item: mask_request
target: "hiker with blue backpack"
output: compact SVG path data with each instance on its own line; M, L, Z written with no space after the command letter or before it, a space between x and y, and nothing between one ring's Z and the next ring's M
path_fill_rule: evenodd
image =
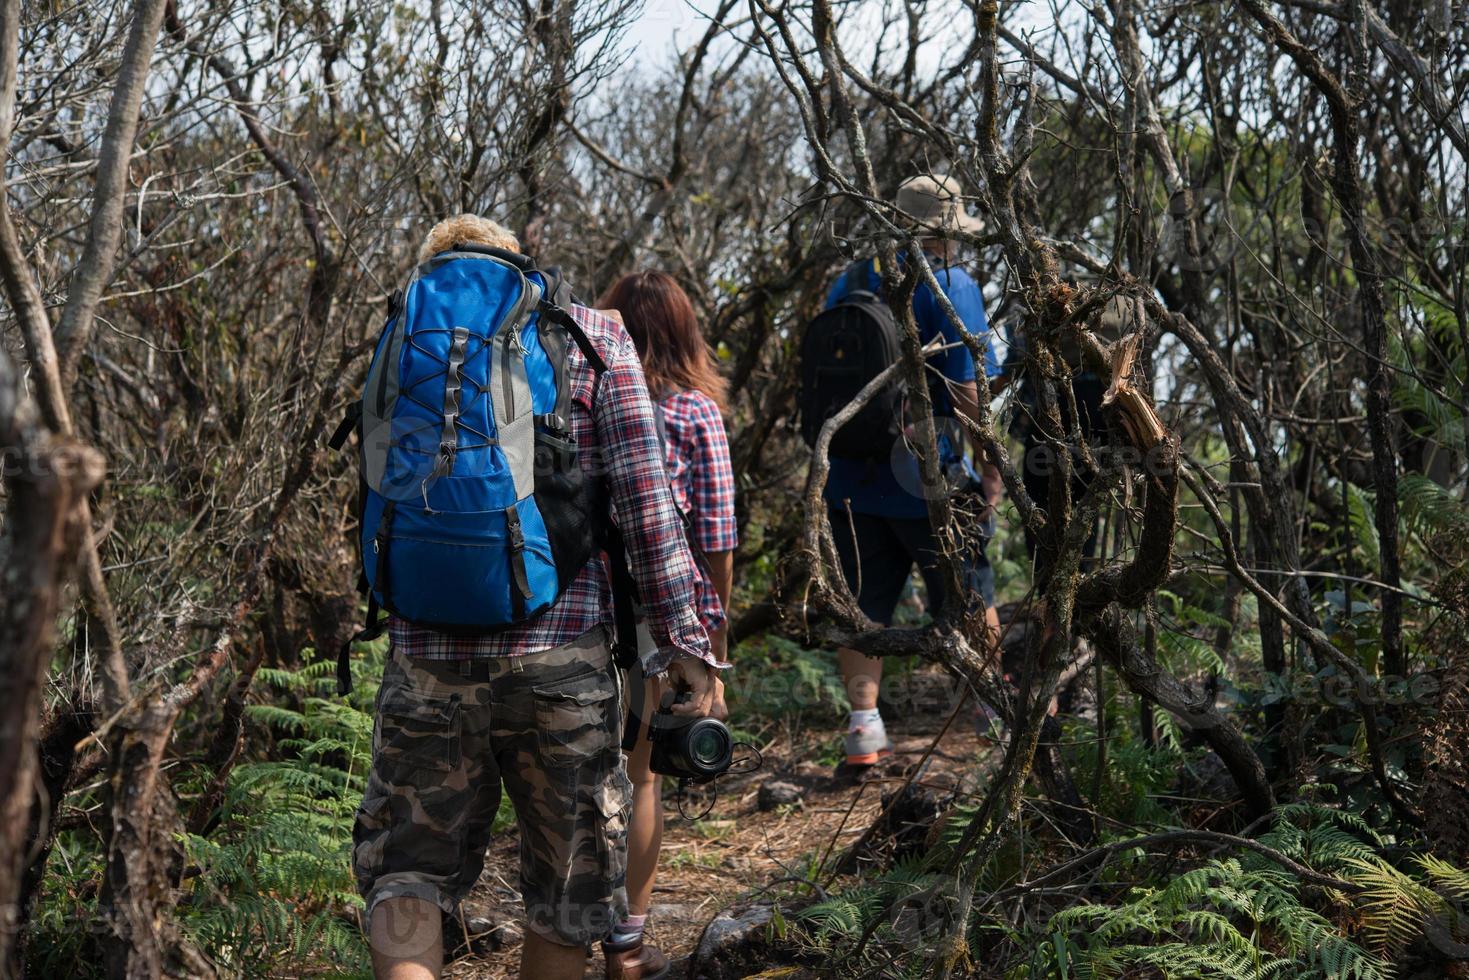
M728 390L700 330L694 306L680 285L666 273L649 270L623 276L599 301L599 307L619 310L640 354L665 444L665 460L676 503L684 516L700 573L696 586L698 613L720 660L727 659L727 617L737 537L734 476L722 414ZM604 946L608 980L653 980L666 974L668 962L662 952L642 940L652 894L663 829L662 776L652 769L652 740L636 736L626 764L634 793L628 840L628 911ZM666 687L660 678L648 678L642 704L660 704ZM715 718L725 716L721 684L716 682ZM626 722L640 736L646 719L633 715ZM639 630L647 643L647 629Z
M506 230L485 218L461 214L432 228L406 288L395 295L358 406L332 439L340 447L354 430L358 436L362 574L370 621L358 639L388 630L392 649L377 697L372 769L354 828L353 870L363 896L376 976L401 980L437 977L443 966L442 927L480 876L503 784L520 828L520 887L526 910L521 977L580 978L592 943L605 939L626 914L624 879L631 788L622 761L620 670L633 666L686 696L668 709L675 717L700 718L713 710L718 659L698 614L699 576L669 484L653 409L633 339L616 318L577 304L556 272L536 267ZM635 588L651 641L642 655L624 625ZM352 681L344 647L338 678L344 691Z
M944 479L942 487L925 488L912 447L914 437L901 381L893 381L836 432L830 444L830 470L824 493L841 570L865 617L888 626L916 563L927 589L929 610L936 611L953 601L982 601L988 626L997 633L993 575L983 544L993 533L993 512L1002 492L997 470L965 454L965 431L952 416L956 412L975 420L981 381L974 359L926 281L919 281L911 304L922 344L941 339L943 349L928 356L927 367ZM830 290L825 310L808 325L801 352L801 412L804 437L812 446L823 423L901 356L899 327L883 295L879 260L868 258L851 264ZM925 175L906 180L898 190L896 207L913 226L934 277L968 332L987 342L989 326L979 285L955 259L955 246L948 236L957 230L977 231L982 223L964 211L959 184L951 177ZM839 776L859 777L893 750L878 705L883 661L843 647L837 653L851 707ZM940 545L928 518L927 495L935 492L969 497L978 527L961 528L964 596L947 596L940 568ZM1000 373L992 345L983 368L986 379ZM918 257L899 254L899 262L916 261Z

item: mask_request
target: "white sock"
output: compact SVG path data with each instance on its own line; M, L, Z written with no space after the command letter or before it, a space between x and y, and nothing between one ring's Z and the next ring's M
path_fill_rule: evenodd
M870 728L875 727L880 730L885 730L880 712L877 708L862 710L854 710L849 713L849 732L855 731L861 728Z
M620 945L640 938L644 930L647 916L643 915L628 915L616 926L613 933L609 939L611 943Z

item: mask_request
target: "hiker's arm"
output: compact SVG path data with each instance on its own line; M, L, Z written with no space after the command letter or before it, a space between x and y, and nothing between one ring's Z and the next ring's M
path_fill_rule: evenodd
M733 550L705 553L710 575L715 591L726 614L725 620L716 628L710 631L710 639L717 659L723 662L728 661L728 633L729 621L728 616L733 574Z
M923 337L941 337L947 349L928 358L928 365L945 379L953 410L968 419L978 420L978 387L976 378L981 376L972 353L963 342L959 330L928 288L915 294L914 309ZM950 269L939 273L939 283L945 288L947 297L968 332L981 337L987 337L988 327L980 292L971 279L960 270Z
M1003 489L1001 478L998 470L988 458L983 449L970 435L966 426L966 437L973 447L975 459L979 464L981 486L986 503L993 507L998 505ZM978 383L973 381L951 385L957 411L968 419L978 420Z
M972 421L977 421L979 416L978 407L978 396L977 381L970 380L965 382L951 383L950 388L952 393L956 411L965 418Z
M641 366L630 338L624 335L597 390L594 418L605 463L613 507L625 541L631 569L657 650L643 659L645 673L660 674L681 654L713 664L714 658L706 631L699 621L695 600L695 568L667 479L662 450Z
M986 341L984 363L978 364L967 346L952 348L944 368L956 413L978 423L981 390L986 401L991 397L989 379L998 376L1002 370L989 336L990 328L981 290L967 274L953 273L945 277L949 298L966 331ZM979 466L982 489L986 503L993 507L999 503L1002 487L999 473L976 440L971 437L967 425L964 436L973 448L974 457ZM935 316L939 330L949 343L959 343L959 332L945 312L932 302L929 315Z
M723 663L730 663L728 644L729 634L729 605L732 588L734 550L705 553L711 580L726 615L724 621L709 632L712 649L717 660ZM710 715L719 720L727 720L729 713L725 701L723 683L717 680Z

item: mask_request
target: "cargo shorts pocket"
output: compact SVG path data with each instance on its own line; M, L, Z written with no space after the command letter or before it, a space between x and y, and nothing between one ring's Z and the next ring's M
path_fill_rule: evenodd
M599 833L599 849L603 862L603 872L614 889L623 887L625 882L627 851L627 838L632 806L632 785L624 769L620 766L610 772L597 788L594 795L598 813Z
M543 763L553 767L568 767L587 760L609 749L615 738L614 684L608 671L598 670L560 681L538 685L532 689L535 702L539 754Z
M381 872L391 818L389 797L368 795L363 801L354 819L353 834L352 869L360 888L365 892L373 884Z
M397 688L385 693L379 705L379 736L377 766L380 775L389 783L416 782L419 773L446 773L458 769L461 763L460 696L433 697L405 688Z

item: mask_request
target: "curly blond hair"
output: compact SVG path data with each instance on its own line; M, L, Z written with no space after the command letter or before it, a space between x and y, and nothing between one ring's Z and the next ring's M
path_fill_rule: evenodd
M478 215L465 213L446 218L432 227L420 249L418 259L422 262L439 253L450 249L459 244L479 244L520 253L520 244L512 233L495 221Z

